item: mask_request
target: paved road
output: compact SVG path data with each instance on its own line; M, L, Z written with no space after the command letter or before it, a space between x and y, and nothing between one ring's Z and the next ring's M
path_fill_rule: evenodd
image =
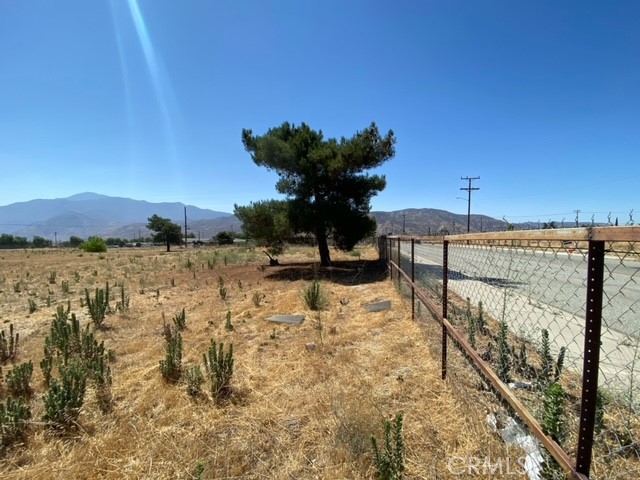
M582 368L584 316L586 298L587 260L583 253L545 252L520 249L501 249L449 244L449 286L452 291L476 305L481 301L486 312L497 319L505 315L512 331L539 344L541 328L549 330L555 352L562 346L567 346L567 365L579 372ZM620 391L633 384L631 377L640 373L640 263L628 260L623 264L616 258L606 258L601 363L601 382ZM416 277L424 281L440 281L442 277L442 245L417 244L415 248L416 260ZM402 244L402 268L408 271L410 259L410 245Z

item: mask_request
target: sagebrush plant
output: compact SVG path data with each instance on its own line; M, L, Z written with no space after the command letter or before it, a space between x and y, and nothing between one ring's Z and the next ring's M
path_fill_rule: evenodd
M310 310L315 311L323 310L326 306L326 299L323 291L320 284L317 280L313 280L313 282L305 289L304 294L304 300L306 305Z
M14 398L9 396L4 403L0 402L0 445L4 447L9 445L22 438L26 430L28 421L31 417L31 410L29 405L21 398Z
M207 353L203 354L204 367L211 384L210 389L212 397L217 398L223 397L230 393L230 384L233 373L234 362L233 351L233 344L230 344L227 352L224 351L224 343L217 344L215 340L211 339L210 347Z
M182 338L180 333L176 332L166 343L165 348L165 359L159 362L160 370L163 377L167 382L174 383L178 382L182 373Z
M404 476L404 450L403 427L403 413L397 413L393 424L389 421L385 419L384 428L384 451L379 448L375 437L371 435L371 444L373 455L374 464L376 468L378 478L382 480L401 480ZM393 427L393 434L391 431Z
M92 299L89 292L89 289L85 289L85 301L90 316L93 321L96 328L102 328L104 325L105 315L110 312L109 299L109 284L107 281L105 289L97 288L95 290L94 298Z
M13 323L9 323L9 330L8 335L4 329L0 330L0 364L5 362L7 360L14 358L18 347L19 341L19 334L14 332L14 328Z

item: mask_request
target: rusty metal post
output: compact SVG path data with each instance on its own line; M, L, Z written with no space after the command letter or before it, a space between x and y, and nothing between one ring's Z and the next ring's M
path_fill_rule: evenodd
M402 239L398 238L397 251L397 259L398 275L397 279L398 283L398 288L400 287L401 281L400 270L401 272L401 240Z
M393 240L389 238L389 245L388 249L389 253L389 257L388 264L390 272L390 279L393 283L393 268L392 264L393 260L392 252L393 248Z
M415 240L413 237L411 240L411 281L412 303L412 320L415 320Z
M603 241L589 241L588 260L587 296L586 300L584 358L580 421L576 465L576 470L588 477L592 458L593 441L596 413L601 335L604 264L605 246Z
M442 309L443 319L448 319L448 255L449 241L445 240L443 242L443 258L442 277L443 275L442 300L443 304ZM442 362L441 366L442 372L442 379L445 380L447 373L447 328L444 321L443 323L442 328Z

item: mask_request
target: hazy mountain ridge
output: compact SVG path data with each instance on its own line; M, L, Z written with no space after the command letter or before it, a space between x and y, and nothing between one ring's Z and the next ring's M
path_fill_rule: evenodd
M114 197L86 192L59 199L39 199L0 206L0 232L30 238L36 235L60 242L68 240L71 235L83 238L93 235L126 239L149 237L152 233L146 227L147 219L154 214L170 219L184 228L184 204L177 202L167 202L155 203L121 197ZM378 223L377 233L419 235L437 234L445 230L449 233L466 233L467 214L458 214L431 208L411 208L389 212L375 211L370 213ZM222 230L241 232L241 222L230 213L203 209L186 204L188 233L206 242ZM487 216L473 214L471 218L471 232L505 230L505 222Z
M422 235L437 234L445 230L450 234L467 233L467 215L453 213L443 210L428 208L417 209L411 208L402 210L390 212L375 211L370 213L378 223L377 234L393 234ZM506 230L506 222L485 215L474 214L470 215L470 232Z
M66 240L72 235L86 238L91 235L99 235L105 237L113 236L121 228L131 225L137 230L139 225L146 225L147 219L155 214L169 219L184 226L184 210L186 205L188 222L215 220L221 218L233 217L231 213L209 210L177 202L166 202L156 203L120 197L113 197L87 192L65 198L51 199L37 199L25 202L19 202L0 207L0 232L30 238L37 235L53 240L55 235L60 242Z

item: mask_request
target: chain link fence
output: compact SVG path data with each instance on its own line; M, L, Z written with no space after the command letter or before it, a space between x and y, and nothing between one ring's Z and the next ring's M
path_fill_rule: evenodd
M452 339L511 407L534 441L534 447L528 439L520 446L528 452L528 478L563 478L566 472L576 478L615 479L640 478L640 274L640 228L636 227L602 228L508 232L423 238L391 237L380 240L381 255L390 263L392 279L420 306L426 306L443 325L443 378L446 374L447 338Z

